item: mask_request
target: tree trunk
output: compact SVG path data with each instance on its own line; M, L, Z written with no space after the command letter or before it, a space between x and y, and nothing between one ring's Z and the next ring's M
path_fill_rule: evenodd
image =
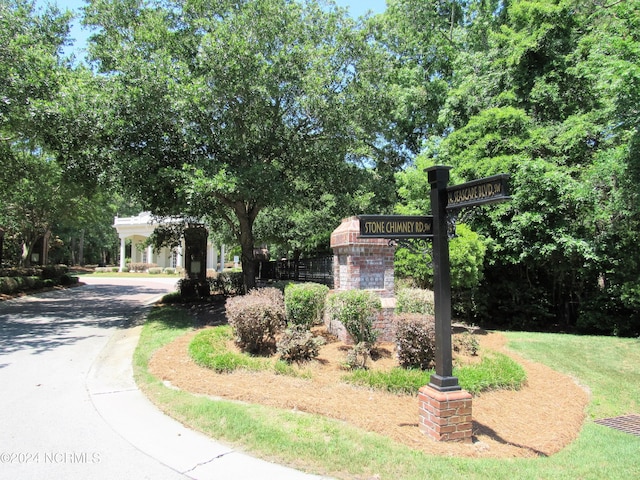
M84 242L85 230L83 229L82 228L79 243L79 253L78 258L80 266L84 266Z
M42 259L41 263L43 267L44 266L48 264L48 259L49 261L48 255L49 251L50 239L52 232L48 228L44 235L43 240L42 255Z
M254 244L254 238L252 228L258 211L256 207L248 207L242 202L238 202L235 206L236 215L239 221L240 229L241 260L245 293L255 288L256 284L255 277Z
M20 264L23 267L31 267L31 256L34 246L37 241L38 237L34 239L28 239L22 242L22 252Z
M70 243L70 253L71 257L70 261L70 265L74 266L77 264L76 249L76 240L75 236L72 236Z

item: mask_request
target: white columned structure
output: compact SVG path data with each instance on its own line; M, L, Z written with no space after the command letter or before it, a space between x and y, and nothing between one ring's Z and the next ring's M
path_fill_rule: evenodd
M126 240L124 237L120 237L120 255L119 272L123 272L126 265L125 266L126 256Z
M154 216L149 212L143 212L136 216L130 217L115 217L113 226L117 230L120 241L120 254L119 271L124 271L126 264L126 241L131 240L131 263L141 263L146 253L148 264L156 264L162 268L172 267L174 251L176 255L175 267L185 268L186 263L185 258L186 247L184 237L181 241L179 246L174 249L164 248L154 254L153 249L150 245L147 249L138 250L137 246L151 236L158 224ZM218 257L217 246L207 242L207 267L221 272L224 267L225 246L222 246L220 267L217 266ZM167 218L162 222L182 222L182 220L174 218Z
M210 242L208 242L207 245L207 252L206 256L207 260L206 263L206 269L209 270L216 270L217 257L216 252L216 246L214 245Z
M214 271L218 271L218 250L217 246L213 246L212 253L212 267L211 267Z
M136 252L137 254L137 248L134 240L132 238L131 245L131 256L130 258L132 263L136 263L138 262Z
M225 246L223 243L221 246L221 253L219 270L217 271L222 272L223 272L224 268L225 258Z
M180 244L177 248L177 250L176 267L180 267L184 268L185 264L184 259L184 240L183 238Z

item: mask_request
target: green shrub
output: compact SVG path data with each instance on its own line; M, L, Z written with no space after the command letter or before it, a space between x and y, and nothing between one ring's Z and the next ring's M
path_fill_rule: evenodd
M161 303L170 304L175 304L182 303L184 299L179 291L178 292L174 292L164 295L161 300Z
M242 294L244 291L244 281L242 271L238 272L220 272L215 276L208 279L211 285L211 290L219 292L225 296Z
M251 290L247 295L228 298L225 307L228 321L234 332L236 344L244 351L255 354L273 351L275 347L275 337L285 326L285 314L283 294L277 289L269 288Z
M434 363L435 351L435 320L433 316L420 314L398 314L395 319L395 341L399 365L406 369L415 368L426 370L432 368Z
M147 272L150 268L154 268L159 266L157 265L152 263L138 262L132 262L128 264L129 271L134 272Z
M187 299L204 298L210 296L210 285L208 281L203 281L195 279L184 278L179 280L177 284L178 290L180 294L183 299Z
M7 277L0 277L0 293L7 294L15 293L18 289L18 283L17 278L21 277L5 276Z
M159 267L151 267L148 269L148 273L152 275L162 274L163 273L163 269Z
M277 344L277 351L280 355L281 359L289 363L296 362L303 362L318 357L320 348L325 342L322 337L314 336L310 330L304 325L298 324L287 328Z
M176 270L175 268L167 267L162 270L163 273L166 274L172 275L176 274Z
M29 277L25 277L24 276L25 280L24 290L34 290L42 288L44 286L44 282L43 279L39 276L27 276Z
M360 342L355 345L348 351L345 362L344 366L349 369L367 369L367 362L371 355L371 344L364 342Z
M321 323L324 311L325 300L329 290L327 286L315 283L304 283L300 284L290 284L285 287L284 294L286 316L288 324L300 325L304 325L308 328L315 324Z
M397 290L396 294L396 313L406 313L425 314L434 315L434 296L433 291L424 289L410 288L405 288Z
M59 264L61 265L49 265L42 267L42 271L41 276L44 279L58 279L68 272L68 267L65 265Z
M372 292L365 290L349 290L337 293L328 296L327 301L327 310L332 320L336 320L341 322L353 340L355 344L364 343L371 345L375 344L379 333L373 328L373 320L375 315L381 308L381 301L378 295Z
M64 274L60 279L60 284L66 286L74 285L78 283L79 282L79 278L68 274Z

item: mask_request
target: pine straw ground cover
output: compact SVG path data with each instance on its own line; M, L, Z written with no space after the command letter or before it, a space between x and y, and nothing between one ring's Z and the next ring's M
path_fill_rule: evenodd
M149 372L170 387L213 398L258 404L290 411L318 414L383 436L417 451L435 455L464 457L503 458L549 456L561 450L578 436L585 417L585 408L589 399L587 391L569 378L543 365L525 360L505 348L505 337L497 332L479 336L481 355L499 351L510 356L523 366L527 374L527 384L518 391L504 390L483 393L475 396L473 401L474 441L472 445L433 442L419 432L417 397L410 395L399 395L347 384L340 379L346 374L341 366L344 362L347 347L338 341L329 342L323 347L317 360L308 364L304 378L277 375L271 371L220 373L196 365L188 353L189 344L197 332L192 331L157 350L149 362ZM379 349L382 354L370 365L372 369L387 370L396 365L392 344L382 344Z

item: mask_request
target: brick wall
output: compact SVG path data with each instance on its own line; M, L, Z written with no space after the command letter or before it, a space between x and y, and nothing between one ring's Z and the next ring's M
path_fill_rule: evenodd
M331 246L334 252L334 290L339 291L354 289L361 289L374 290L383 298L394 297L394 247L389 245L387 240L383 239L359 238L359 221L357 217L351 217L343 220L342 224L331 234Z
M389 245L388 240L382 239L359 238L360 225L357 217L351 217L343 220L341 224L331 235L331 246L334 252L334 291L343 291L355 289L370 290L380 296L383 304L382 310L374 321L374 328L381 332L379 340L384 341L392 341L392 325L395 308L394 285L394 247ZM353 343L346 331L340 322L332 321L326 316L325 323L329 331L346 343Z

